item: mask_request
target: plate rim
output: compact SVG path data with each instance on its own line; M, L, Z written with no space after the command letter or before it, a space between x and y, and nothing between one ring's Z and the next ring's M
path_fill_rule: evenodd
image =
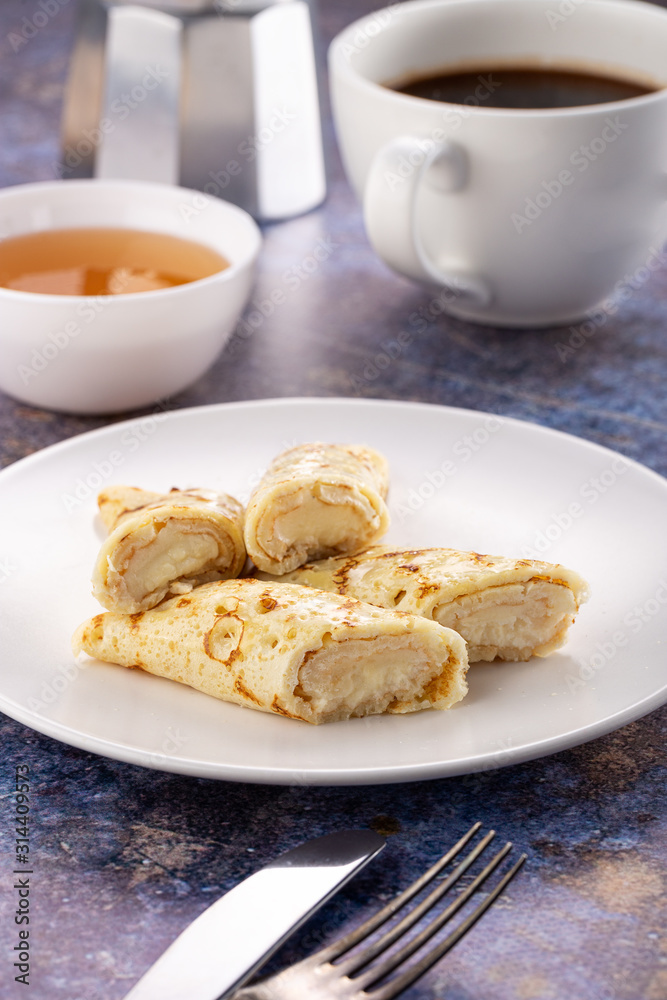
M155 419L171 421L180 417L221 410L304 404L315 405L324 403L340 405L350 403L370 408L389 404L404 408L442 411L467 416L489 417L539 433L575 442L583 447L615 457L620 457L631 466L655 478L663 487L667 487L667 478L649 466L607 446L569 432L522 418L489 411L414 400L395 399L391 397L297 396L225 401L167 410L159 409L104 424L99 427L79 432L61 440L47 445L0 468L0 488L3 480L12 470L38 460L46 453L50 454L73 447L75 442L129 428L144 420Z

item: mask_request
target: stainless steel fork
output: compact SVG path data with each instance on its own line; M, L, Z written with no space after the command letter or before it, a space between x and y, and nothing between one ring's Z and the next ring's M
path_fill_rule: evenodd
M477 823L446 854L411 885L355 930L305 959L271 977L247 986L234 994L233 1000L295 1000L306 997L310 1000L391 1000L409 987L447 953L470 929L500 895L525 861L526 855L522 854L475 908L442 940L438 940L425 949L425 945L466 903L498 867L511 850L512 844L507 842L474 878L459 892L442 912L432 916L424 928L410 937L406 935L467 872L494 838L496 832L490 831L422 901L408 908L404 916L381 936L370 940L363 949L354 950L356 946L370 938L376 930L396 915L455 858L479 831L481 824ZM419 951L424 951L413 963L408 960ZM393 951L391 947L402 939L403 943Z

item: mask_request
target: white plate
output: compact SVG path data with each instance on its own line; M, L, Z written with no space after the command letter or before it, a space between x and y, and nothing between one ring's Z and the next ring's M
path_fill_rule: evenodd
M392 401L300 399L227 404L162 414L109 426L43 450L1 472L0 614L2 650L0 708L13 718L66 743L113 758L179 773L254 782L334 784L404 781L451 775L519 763L595 738L649 712L667 700L667 480L599 446L535 425L476 412ZM534 555L571 566L588 578L592 592L561 652L522 664L479 664L469 669L470 693L454 710L353 720L318 727L220 702L175 683L94 661L85 667L74 661L69 644L75 625L100 610L90 594L90 571L102 536L96 516L96 492L104 483L128 483L159 490L197 485L223 489L245 499L273 455L308 439L366 443L382 451L390 461L392 526L386 541L405 547L441 545L516 556Z

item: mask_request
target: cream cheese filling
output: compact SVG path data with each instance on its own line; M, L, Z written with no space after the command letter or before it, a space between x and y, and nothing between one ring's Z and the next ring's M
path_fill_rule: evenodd
M434 620L459 632L467 642L469 661L489 661L495 659L524 661L535 655L544 656L563 644L568 626L572 623L577 609L572 591L564 585L542 580L534 580L524 583L505 584L462 596L450 602L437 606L433 613Z
M311 558L318 558L333 554L364 541L379 527L380 518L366 497L341 486L318 485L314 490L303 487L279 498L260 518L257 528L257 543L270 559L287 563L282 567L286 572Z
M413 711L431 705L424 691L439 671L439 667L420 645L405 637L385 636L373 640L351 639L340 642L326 641L322 648L308 655L299 669L298 684L295 693L321 721L332 721L369 714L378 714L387 710L393 703L412 702L404 711Z
M125 590L133 600L139 602L150 594L163 591L167 592L172 581L198 575L212 568L220 556L219 543L213 532L200 523L196 524L180 518L150 524L129 534L119 545L110 569L122 577Z

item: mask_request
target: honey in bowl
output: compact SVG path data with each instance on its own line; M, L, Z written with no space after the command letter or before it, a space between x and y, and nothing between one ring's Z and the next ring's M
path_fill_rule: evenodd
M29 293L88 296L128 294L174 287L210 276L227 268L230 262L206 245L167 234L120 228L71 228L42 231L0 240L0 286Z

